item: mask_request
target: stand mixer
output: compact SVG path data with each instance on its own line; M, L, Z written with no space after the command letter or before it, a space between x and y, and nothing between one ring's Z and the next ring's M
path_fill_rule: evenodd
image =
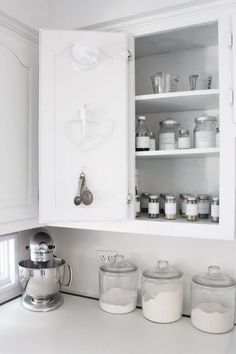
M55 246L50 235L44 232L37 232L30 240L29 245L25 248L30 250L30 259L23 260L19 262L19 274L20 282L24 291L23 292L21 302L23 307L29 310L38 312L54 310L63 304L63 298L60 292L61 286L70 286L72 279L72 268L62 259L55 257L53 253ZM68 266L69 278L67 283L64 283L65 270L65 266Z

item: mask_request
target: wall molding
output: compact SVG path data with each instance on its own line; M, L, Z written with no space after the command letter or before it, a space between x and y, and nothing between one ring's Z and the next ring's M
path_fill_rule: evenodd
M2 26L10 30L23 37L27 40L29 40L32 42L33 42L38 45L39 40L38 39L38 32L35 30L31 28L7 14L2 11L0 11L0 26Z
M88 30L115 31L131 31L144 26L148 26L162 22L170 21L175 20L181 16L198 16L198 13L201 14L205 11L206 12L212 11L213 12L219 12L231 9L231 14L233 10L236 12L236 0L218 0L207 3L201 2L201 4L191 3L184 7L183 6L178 6L166 8L158 11L153 11L148 13L144 13L139 15L121 19L99 23L81 28L79 29Z

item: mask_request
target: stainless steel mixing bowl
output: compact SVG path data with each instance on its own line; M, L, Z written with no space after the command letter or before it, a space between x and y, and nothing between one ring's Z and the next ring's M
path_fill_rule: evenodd
M62 286L70 286L72 279L72 271L70 266L62 259L54 257L52 261L44 263L38 264L33 262L29 259L20 261L18 265L19 269L19 277L22 287L26 294L27 294L36 300L46 299L55 294L58 293ZM64 283L65 270L65 266L67 266L69 271L69 279L67 283Z

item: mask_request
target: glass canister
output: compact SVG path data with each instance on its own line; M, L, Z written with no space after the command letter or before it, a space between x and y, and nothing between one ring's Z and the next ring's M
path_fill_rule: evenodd
M126 261L123 255L117 254L110 261L105 263L100 266L99 271L99 304L101 309L107 312L114 314L123 314L128 313L132 311L136 308L137 302L138 274L138 268L134 265Z
M159 136L159 150L168 150L177 149L178 145L178 134L179 126L180 126L179 122L171 118L167 118L159 123L160 127Z
M157 195L150 195L149 198L148 208L148 212L149 218L150 218L154 219L159 218L159 196Z
M183 298L183 285L182 278L183 274L178 270L169 265L168 260L159 260L156 267L144 271L142 277L142 312L144 317L151 321L161 323L169 323L174 322L181 318L182 314Z
M212 197L211 202L211 218L212 222L220 223L219 222L219 197Z
M177 209L176 196L174 195L169 195L169 194L165 196L165 218L169 220L175 220L177 215Z
M185 129L180 129L178 133L178 149L190 149L191 147L191 139L189 130Z
M138 116L137 119L138 123L136 129L136 151L149 151L150 147L150 134L145 122L146 121L146 117L144 116Z
M186 210L185 214L186 216L186 220L191 221L197 221L198 219L198 202L196 197L192 196L188 196L186 202Z
M216 129L217 121L216 117L210 116L206 114L195 119L195 123L196 125L194 129L194 147L197 148L208 148L215 147L216 145Z
M198 195L198 213L199 219L207 219L209 218L210 208L210 197L207 195Z
M192 280L191 305L191 323L197 328L205 332L218 334L228 332L234 327L235 311L235 281L226 274L222 272L219 266L208 266L208 272L195 275Z
M140 198L140 203L141 213L148 213L148 209L149 197L149 193L141 193Z

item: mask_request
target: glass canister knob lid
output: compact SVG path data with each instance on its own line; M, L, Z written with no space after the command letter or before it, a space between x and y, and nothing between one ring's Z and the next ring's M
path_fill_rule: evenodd
M137 271L138 268L133 264L127 261L126 261L124 256L118 253L119 254L114 255L109 261L104 263L100 265L100 270L105 272L116 273L127 273Z
M151 268L146 270L143 272L143 276L153 279L176 279L181 278L183 274L177 269L171 266L167 260L158 260L157 265L155 268Z
M236 285L235 280L228 275L222 272L220 267L216 265L210 265L207 272L206 273L202 273L195 275L192 279L192 281L198 284L203 286L214 287L231 287Z

